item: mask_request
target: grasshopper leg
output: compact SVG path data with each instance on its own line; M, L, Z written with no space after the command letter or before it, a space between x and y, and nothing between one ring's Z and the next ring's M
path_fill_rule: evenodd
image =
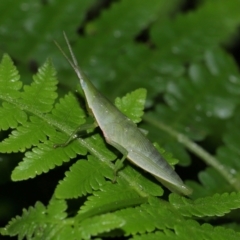
M123 167L123 163L127 156L127 152L126 154L124 154L120 160L118 159L115 164L114 169L114 177L113 182L116 182L117 174L119 170Z
M123 156L122 157L120 160L118 158L116 162L115 161L114 172L114 179L112 181L113 183L116 182L117 174L119 170L123 167L123 164L126 158L127 158L128 152L126 149L117 143L113 141L111 141L107 139L106 139L109 144L115 147L118 151L122 153Z
M63 147L67 146L70 142L77 138L77 133L82 132L87 130L96 128L98 126L96 122L92 123L87 123L79 126L70 136L67 140L66 142L60 144L56 144L53 146L54 148Z

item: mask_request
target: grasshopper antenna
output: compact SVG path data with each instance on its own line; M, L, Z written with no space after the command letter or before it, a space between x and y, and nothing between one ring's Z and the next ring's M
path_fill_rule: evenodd
M64 37L68 47L70 54L72 58L73 65L77 68L79 68L78 65L77 59L76 58L73 52L70 44L66 34L67 33L63 32Z
M67 37L64 31L63 33L64 37L68 47L72 60L70 60L66 53L63 50L59 44L54 40L55 45L56 45L66 59L69 63L76 73L78 77L82 82L83 80L83 74L78 65L78 63L74 54L72 50L71 46Z

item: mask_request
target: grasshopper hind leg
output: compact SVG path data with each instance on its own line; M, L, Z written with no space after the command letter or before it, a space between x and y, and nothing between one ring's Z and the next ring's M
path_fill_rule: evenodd
M53 148L64 147L68 146L67 145L78 137L78 133L79 133L83 132L87 130L96 128L98 126L96 122L92 123L86 123L82 125L79 126L70 136L66 141L66 142L59 144L54 144Z
M123 168L125 159L127 158L128 152L126 149L117 143L113 141L111 141L107 139L106 140L107 142L118 150L123 155L121 159L120 160L118 159L116 160L114 168L114 178L112 182L115 183L117 178L117 174L120 169Z

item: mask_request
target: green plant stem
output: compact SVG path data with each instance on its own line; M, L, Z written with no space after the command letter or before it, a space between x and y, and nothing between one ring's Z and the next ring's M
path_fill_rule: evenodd
M173 137L180 143L182 144L189 150L201 158L207 165L211 166L219 172L238 192L240 190L240 186L236 178L229 172L227 167L219 162L215 157L210 154L197 144L191 140L185 135L176 131L162 122L150 116L145 115L143 119L147 122L162 130L166 132Z

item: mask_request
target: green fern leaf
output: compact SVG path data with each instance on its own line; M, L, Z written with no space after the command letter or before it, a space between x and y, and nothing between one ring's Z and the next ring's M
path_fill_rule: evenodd
M0 151L3 153L17 152L20 151L24 152L26 149L39 144L39 141L44 142L47 140L47 136L49 136L54 135L55 131L50 125L38 118L34 117L30 117L30 122L26 122L23 126L19 126L16 131L12 131L11 135L6 139L2 142L0 144Z
M153 233L143 234L139 236L140 235L136 235L130 240L160 240L158 239L165 240L189 240L189 236L182 236L180 237L176 235L173 231L166 230L162 231L164 232L157 231Z
M84 204L80 209L78 213L79 214L78 219L83 219L89 216L107 212L111 211L115 211L124 207L128 207L138 205L147 201L147 198L140 197L134 190L131 185L127 184L127 182L120 179L118 179L118 184L108 183L100 187L99 191L93 191L93 195L89 196L87 200Z
M60 100L60 101L53 110L51 114L46 115L41 119L34 117L30 117L30 121L19 127L16 132L14 130L11 136L0 144L0 150L3 152L15 152L19 150L24 151L25 149L35 145L37 147L32 149L32 151L26 153L25 157L14 170L12 174L12 180L21 180L35 177L37 175L48 171L56 166L60 166L64 162L66 162L80 154L85 155L87 152L86 148L80 145L76 142L73 142L64 148L55 149L52 147L56 144L65 142L69 137L68 135L56 132L56 130L50 125L54 125L64 131L70 133L74 131L78 126L79 124L84 123L85 113L78 106L75 98L71 94ZM44 143L39 144L39 140ZM50 140L46 141L48 136Z
M2 59L0 66L0 74L1 94L1 99L7 99L11 100L8 98L13 94L16 100L20 95L21 94L17 91L21 90L22 84L19 80L20 78L17 70L9 56L6 54L5 54Z
M235 189L240 189L240 165L238 160L240 156L239 149L239 132L240 134L239 127L240 127L239 120L240 120L239 107L236 111L235 115L232 119L227 122L227 128L223 138L224 145L220 146L217 150L217 158L227 171L228 173L231 177L231 182L234 187L235 185Z
M225 193L221 195L220 194L216 194L210 197L200 198L193 201L177 195L175 194L171 194L169 198L170 201L176 209L181 212L182 215L187 216L195 216L199 217L210 216L222 216L234 209L240 208L240 193L234 193L234 192L230 194L226 193Z
M235 231L240 232L239 229L240 231L240 227L238 223L234 222L229 222L231 223L222 224L221 226L226 228L231 229Z
M193 190L193 194L190 196L194 199L200 198L201 197L210 196L216 193L221 193L230 192L234 191L234 188L230 186L228 182L224 179L222 175L220 174L213 168L208 167L203 171L202 171L198 174L198 178L199 178L201 184L197 183L193 181L187 181L187 183Z
M173 72L177 74L180 66L176 66L178 61L188 61L199 58L201 53L206 49L215 47L231 36L231 35L239 22L239 16L236 7L240 7L238 0L227 4L223 1L218 2L217 6L213 2L207 1L202 1L198 7L194 12L190 11L186 14L179 14L176 18L168 20L160 26L157 24L153 26L151 33L152 38L154 42L162 51L161 57L164 62L162 64L161 70L167 73ZM171 54L176 57L174 59L168 54ZM218 21L219 16L220 16L224 16ZM176 67L176 69L171 69L171 67ZM212 29L216 29L213 33ZM165 45L164 49L161 48Z
M240 82L240 76L237 67L235 63L230 56L223 52L223 51L217 50L213 51L207 51L204 56L206 63L206 67L199 65L195 65L191 66L189 73L192 82L188 85L186 81L182 86L182 90L177 90L176 87L172 86L172 89L176 89L178 95L173 101L173 92L168 94L166 97L169 98L169 104L175 107L175 109L180 108L176 105L179 105L182 100L186 103L186 95L192 99L193 94L197 94L195 93L201 94L201 91L204 91L204 95L201 95L201 101L197 100L192 106L193 114L195 114L194 124L195 126L204 124L205 127L206 123L206 120L211 117L216 117L222 119L226 119L232 116L232 114L237 102L236 97L240 89L235 82L229 80L234 77L239 84ZM187 91L186 86L191 92L193 93L187 92ZM209 101L211 97L211 105L209 105ZM206 79L211 79L211 84L210 82ZM198 116L201 120L197 119ZM215 91L217 87L218 91ZM226 81L227 78L229 81ZM185 97L183 96L185 93Z
M232 229L228 229L221 227L214 227L209 224L203 224L201 225L195 221L191 220L188 220L185 225L181 224L179 224L175 226L175 230L179 238L180 239L185 238L190 236L197 240L208 239L213 239L226 240L231 239L236 240L240 238L240 233L236 232L235 233Z
M52 41L54 39L59 39L63 36L61 30L66 29L73 34L70 36L75 36L74 31L79 25L79 23L85 19L86 13L95 2L91 0L71 1L71 5L67 2L49 2L49 4L45 4L41 2L33 2L30 0L23 1L12 0L13 7L12 10L8 12L8 1L1 1L0 12L1 16L5 13L8 17L3 18L2 22L5 32L0 34L3 43L9 43L4 45L4 49L20 62L20 65L28 64L30 59L32 59L37 62L43 62L46 58L47 53L51 56L56 56L56 50L53 46ZM64 59L55 57L57 63L63 63ZM18 44L14 43L13 32L18 38ZM53 16L53 21L51 27L49 24L49 16ZM39 38L40 31L43 37ZM25 24L31 22L31 24ZM46 44L47 41L50 44Z
M50 62L46 62L44 66L40 69L40 73L35 77L35 81L31 87L25 86L24 88L25 92L21 93L16 90L20 90L22 83L18 81L19 77L17 72L10 58L6 54L3 58L0 69L1 85L1 99L6 102L2 103L4 108L1 109L1 114L9 114L2 118L3 129L7 129L9 127L16 127L16 120L13 120L19 117L19 122L23 124L26 120L26 115L20 110L28 111L39 115L41 110L48 111L50 110L49 107L56 97L57 96L55 92L56 88L55 86L57 82L54 76L55 72ZM45 87L44 84L46 78L49 80ZM51 102L48 103L49 100L47 96L50 96ZM7 93L7 97L3 95ZM42 94L44 96L38 96ZM12 106L13 103L16 106ZM11 111L15 111L11 113ZM8 117L8 119L5 118Z
M81 238L82 239L91 239L91 236L95 236L101 233L108 232L111 230L121 228L125 223L125 221L119 217L112 214L106 214L104 215L98 216L88 219L84 220L81 224L78 230L77 230L79 235Z
M34 208L30 207L28 211L24 209L21 217L17 217L11 220L7 226L3 229L0 230L3 235L8 235L13 236L18 235L18 239L24 239L25 236L28 239L44 239L48 240L58 238L60 233L60 239L68 233L70 233L68 237L72 237L76 239L90 239L90 237L104 232L108 232L113 229L118 228L124 225L124 220L116 216L111 214L107 214L87 219L83 221L76 227L71 227L68 225L74 223L65 219L67 215L65 212L67 206L65 202L66 201L53 199L47 208L39 202L36 203Z
M10 103L3 102L2 105L2 107L0 107L0 129L5 130L6 130L10 128L16 128L20 122L21 125L22 124L27 121L27 114L18 107L13 105Z
M79 146L77 141L72 142L67 146L63 148L59 148L55 149L54 146L55 143L64 142L68 137L67 135L58 133L52 140L47 142L43 144L38 144L38 148L33 148L31 152L26 152L25 156L22 162L20 162L18 166L13 170L12 175L12 179L15 181L23 180L34 177L43 173L45 173L54 168L63 164L63 162L68 162L71 158L75 158L79 154L85 155L87 152L85 148Z
M200 172L199 177L203 187L196 183L189 183L194 190L193 197L194 199L200 197L209 196L217 192L220 193L229 192L240 189L239 181L240 177L240 166L238 161L239 155L238 145L239 131L239 127L240 127L239 123L240 115L237 109L234 117L227 122L227 126L226 131L223 137L223 142L226 144L221 146L217 149L216 159L217 157L217 163L220 167L220 169L224 169L225 175L222 174L222 176L213 169L208 167L205 171ZM232 82L237 84L238 80L233 76L234 81ZM228 182L222 177L227 175ZM238 91L238 87L236 85L236 91Z
M165 230L167 228L173 228L177 223L184 222L184 218L177 212L167 205L166 205L160 200L156 198L150 198L149 203L141 204L143 205L133 208L129 208L120 210L115 213L118 216L123 218L127 222L122 228L127 236L131 234L134 235L138 233L142 234L148 232L152 232L157 229Z
M232 230L220 227L215 227L215 228L208 224L204 224L200 226L197 222L193 221L186 221L186 225L180 224L175 227L174 231L165 230L162 232L158 231L154 233L144 234L140 236L136 236L131 239L136 240L156 240L160 239L167 240L188 240L189 238L198 240L207 239L218 239L222 240L233 239L238 239L240 235Z
M4 55L1 62L0 67L0 86L1 84L0 92L0 96L1 100L5 100L9 102L3 102L1 107L0 110L0 129L6 130L10 128L17 127L18 123L22 123L26 121L27 117L25 113L15 106L14 103L20 96L20 94L19 90L21 89L22 85L22 84L19 80L19 76L18 72L9 56L8 55Z
M38 111L42 113L44 113L48 112L52 109L53 105L54 102L57 97L56 88L57 81L55 76L56 74L55 70L52 66L50 61L47 61L38 71L37 76L36 74L33 78L34 82L29 86L24 86L24 91L21 96L22 98L22 104L26 105L25 108L26 109L30 108L32 111L32 105L34 101L34 111ZM45 80L48 79L48 81Z
M65 212L67 206L64 200L52 200L47 209L41 202L37 202L34 207L31 207L27 210L24 209L21 217L18 216L10 221L6 228L2 229L2 234L4 235L9 234L7 235L13 236L18 235L18 239L24 239L25 236L28 239L32 239L33 236L37 236L42 237L52 231L51 234L55 233L58 228L57 222L62 220L66 218L67 214ZM49 239L48 237L44 239Z
M176 165L178 162L179 161L175 158L174 157L171 153L166 151L166 150L162 148L156 143L154 143L154 145L157 149L159 152L167 162L171 165Z
M36 221L42 222L40 221L43 220L44 214L46 213L46 209L42 203L38 202L35 204L35 208L31 207L30 207L28 211L24 209L23 212L23 216L21 217L18 216L9 223L6 229L8 233L12 236L19 234L19 239L23 239L26 235L28 237L26 238L31 238L34 232L37 227L41 227L41 223L37 226Z
M189 235L190 236L195 239L204 239L204 235L206 239L217 239L218 237L221 239L227 239L227 232L235 239L239 238L239 233L229 230L222 228L214 228L209 224L204 224L201 226L195 221L190 221L186 220L169 207L165 208L158 200L156 201L154 200L151 205L145 204L139 207L137 207L137 211L130 213L132 209L122 210L127 212L124 215L126 223L123 227L127 235L130 231L133 234L139 233L150 232L154 231L154 229L159 229L164 231L159 235L164 237L161 239L189 239ZM166 229L172 229L171 233ZM121 216L121 212L117 212L120 216ZM154 220L155 216L158 220ZM220 233L224 233L222 237ZM135 239L141 239L140 237ZM140 212L141 214L136 215ZM143 239L145 239L144 236L143 234ZM162 219L165 217L165 220ZM203 230L203 232L200 231Z
M59 220L66 218L67 215L65 211L67 209L67 205L65 201L57 199L52 198L47 208L47 211L49 215L56 219L60 219Z
M130 118L133 122L138 123L141 121L141 118L143 115L144 106L146 98L146 89L138 89L128 94L122 98L116 98L115 103L115 104L120 111Z
M56 189L56 196L59 198L76 198L93 192L93 190L97 190L106 183L105 177L110 179L113 178L113 172L108 166L98 159L97 159L89 155L88 160L89 161L83 160L78 161L71 167L69 172L66 172L66 176L59 184Z
M76 130L81 124L85 123L86 114L85 113L83 109L79 107L79 103L73 95L69 93L59 100L59 102L57 103L49 116L52 120L52 121L56 121L59 129L61 129L61 131L68 132L68 131L72 132Z

